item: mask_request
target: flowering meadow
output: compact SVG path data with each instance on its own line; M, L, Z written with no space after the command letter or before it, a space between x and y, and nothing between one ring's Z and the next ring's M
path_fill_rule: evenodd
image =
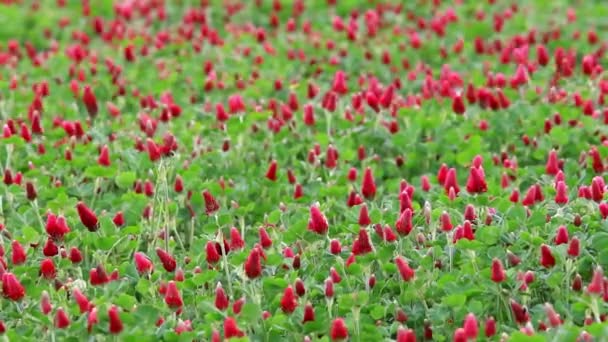
M0 0L0 338L4 341L491 341L608 341L608 205L606 179L608 166L608 75L604 70L608 45L608 4L591 0L407 0Z

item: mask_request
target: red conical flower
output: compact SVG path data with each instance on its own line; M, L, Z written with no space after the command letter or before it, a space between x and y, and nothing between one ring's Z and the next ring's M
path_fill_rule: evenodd
M312 231L318 234L326 234L328 230L328 223L326 218L320 210L315 204L310 207L310 218L308 224L308 230Z
M466 317L463 326L466 338L470 340L476 340L478 335L478 325L477 320L474 314L473 313L469 313Z
M365 226L370 224L371 222L371 220L369 216L367 205L365 203L360 207L359 218L358 222L360 226Z
M467 192L472 193L482 193L487 191L487 184L485 179L485 175L482 169L473 167L471 167L470 170L469 177L467 181L466 186Z
M492 262L491 271L491 280L497 283L503 282L506 278L506 273L500 260L495 258L494 258Z
M74 287L72 294L76 302L79 307L81 313L84 313L88 311L91 306L90 302L89 301L86 297L78 288Z
M44 315L48 315L52 310L52 306L49 295L47 291L43 291L41 297L40 307L41 311Z
M207 215L210 215L217 211L220 207L215 198L208 190L204 190L203 192L203 196Z
M167 286L165 294L165 302L170 308L174 309L178 309L182 307L183 305L183 301L180 293L178 289L175 281L169 281L167 285Z
M447 172L447 173L445 177L445 181L443 185L447 195L448 193L449 195L450 189L453 189L455 195L458 195L460 188L457 181L456 171L454 168L450 168Z
M76 207L79 216L82 223L88 230L92 232L98 230L98 219L95 213L82 202L79 202Z
M244 265L245 272L247 276L251 279L258 278L261 274L262 270L260 257L260 253L258 248L253 248L250 253Z
M413 229L412 216L412 211L408 208L406 208L400 215L398 219L395 224L395 228L399 234L404 235L408 235L411 231Z
M288 285L288 286L285 290L280 302L281 307L282 311L288 314L292 313L296 308L298 304L297 302L297 298L291 285Z
M18 301L25 296L25 290L15 275L9 272L4 272L2 276L2 290L3 296L10 299L14 301Z
M265 177L270 180L272 181L276 181L277 177L277 162L276 160L272 160L266 173Z
M550 175L556 175L559 171L559 163L556 150L555 151L554 149L550 151L546 164L546 173Z
M163 265L164 269L168 272L174 272L177 266L175 259L166 251L160 248L156 248L156 253L160 260Z
M565 244L567 244L569 240L568 231L566 227L562 225L563 226L558 227L554 241L556 245Z
M370 238L366 229L360 228L358 237L354 240L352 248L352 253L355 255L363 255L373 251L373 247Z
M113 305L108 309L109 327L109 332L112 334L119 334L123 329L123 324L121 319L119 315L118 307L114 305Z
M110 166L111 164L108 147L107 145L104 145L101 149L99 156L97 161L99 165L104 166Z
M11 245L12 249L11 260L13 265L19 265L25 263L27 256L25 251L22 246L17 240L13 240Z
M567 204L568 202L568 189L564 181L559 181L556 186L556 190L555 201L556 204Z
M415 332L411 329L407 329L401 326L398 328L396 342L416 342L416 337Z
M570 241L567 252L569 256L574 257L578 257L580 253L580 242L578 238L577 237L573 237Z
M93 326L98 323L97 307L93 307L89 312L88 316L87 317L87 329L89 333L91 333Z
M556 261L549 246L545 244L541 244L541 252L540 263L543 267L548 268L555 266Z
M216 245L213 241L208 241L206 245L206 260L208 264L213 264L219 261L221 257L220 253L217 250Z
M52 259L48 258L41 261L40 266L40 275L45 278L48 279L54 279L56 275L56 269Z
M245 334L239 328L234 318L232 317L226 317L225 321L224 322L224 338L226 339L243 337Z
M593 276L591 281L587 287L587 292L591 294L600 295L603 293L604 279L603 273L603 269L599 266L594 270Z
M414 278L415 274L414 270L410 267L406 259L401 256L399 256L395 258L395 262L397 266L399 272L403 281L409 281Z
M230 232L230 250L237 250L242 248L245 246L245 242L242 238L240 234L240 233L236 227L231 227Z
M305 306L304 311L302 323L310 322L315 320L315 315L314 308L311 303L307 303Z
M374 198L374 197L376 193L376 185L373 176L371 168L367 167L365 170L362 182L361 191L361 192L365 198L370 199Z
M344 321L342 318L337 318L332 321L330 329L330 337L332 341L336 341L343 340L347 339L349 335L348 330Z
M228 308L229 304L229 300L225 292L222 287L221 283L218 282L215 293L215 306L218 310L222 310L222 311Z
M63 308L58 308L55 317L54 321L55 323L55 327L59 329L63 329L67 328L70 324L70 320L66 312L65 312Z
M82 99L89 115L92 117L96 116L98 112L98 107L97 100L94 93L89 85L84 86L84 92L83 97Z
M510 304L513 315L517 323L522 324L524 324L530 320L529 314L527 309L523 306L517 302L515 300L511 299Z
M134 252L134 259L135 265L137 270L140 275L144 274L151 273L154 267L153 263L152 262L144 253L140 252L136 252L135 254Z
M461 95L457 95L452 98L452 109L455 114L461 115L465 113L466 107Z

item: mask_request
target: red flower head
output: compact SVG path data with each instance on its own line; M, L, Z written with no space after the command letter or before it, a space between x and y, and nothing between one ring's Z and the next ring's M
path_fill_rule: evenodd
M54 321L55 323L55 327L59 329L63 329L67 328L70 324L70 320L66 312L65 312L63 308L58 308L55 317Z
M59 249L52 238L48 237L46 242L43 248L43 254L48 257L53 256L59 254Z
M365 198L370 199L374 198L374 197L376 193L376 186L374 178L372 172L371 168L367 167L364 172L361 189L361 192Z
M88 316L87 317L87 329L89 333L91 333L93 326L98 323L98 321L97 308L93 307L92 308L89 312Z
M578 256L580 253L580 242L578 238L577 237L573 237L570 241L567 252L569 256L574 257L578 257Z
M452 230L453 229L453 225L451 222L451 220L449 214L445 211L441 214L440 218L441 222L441 227L442 231L448 232Z
M221 257L220 253L217 250L216 245L213 241L208 241L206 245L206 259L208 264L213 264L219 261Z
M358 222L360 226L365 226L370 224L371 222L371 220L369 216L367 205L365 203L360 207L359 218Z
M78 288L74 287L72 294L79 307L81 313L84 313L88 311L91 307L91 305L89 301L86 297Z
M114 305L113 305L109 308L108 312L109 324L109 329L110 333L115 334L119 334L123 329L123 324L121 319L119 315L118 307Z
M408 208L406 208L400 215L398 219L395 224L395 228L399 234L404 235L408 235L411 231L413 227L412 218L412 211Z
M414 278L415 274L415 272L409 265L406 259L401 256L399 256L395 258L395 262L402 279L405 281L409 281Z
M397 333L397 337L396 341L399 342L416 342L416 337L415 332L411 329L407 329L401 326L398 329Z
M229 304L229 300L223 288L222 287L221 283L218 282L215 293L215 306L218 310L222 310L222 311L228 308Z
M472 193L482 193L487 191L487 184L485 179L485 175L483 169L479 168L471 167L470 170L469 177L467 181L466 186L467 192Z
M175 281L169 281L167 285L166 291L165 294L165 302L170 308L174 309L178 309L182 307L183 305L183 301L180 293L178 289Z
M456 171L454 168L450 168L447 172L445 177L445 181L443 185L447 195L448 193L449 195L450 189L453 189L455 195L458 195L460 188L457 181Z
M549 246L545 244L541 244L541 252L540 263L543 267L548 268L555 266L556 261Z
M465 103L460 95L457 95L452 98L452 109L455 114L461 115L465 113L466 109Z
M88 84L84 88L83 101L89 116L94 117L97 115L98 111L98 106L96 97L91 88Z
M47 221L45 227L47 234L51 237L56 240L62 240L64 235L70 232L70 228L67 225L65 218L61 215L58 217L53 214L50 211L47 215Z
M366 229L360 227L358 238L354 240L352 248L352 253L355 255L363 255L373 251L373 248L371 240Z
M79 263L83 260L82 255L80 251L77 247L72 247L70 250L69 257L71 262L75 264Z
M308 224L308 230L312 231L318 234L326 234L328 230L328 223L326 218L317 206L314 205L310 207L310 218Z
M236 227L231 227L230 232L230 250L238 250L244 247L245 246L245 242L242 238L240 233Z
M474 314L473 313L469 313L466 317L463 326L466 338L472 340L476 340L478 335L478 325L477 320Z
M486 337L490 337L495 335L496 333L496 323L493 317L489 317L486 321L485 324L484 333Z
M604 287L603 289L604 283L603 269L599 266L594 270L593 276L591 281L587 287L587 292L591 294L600 295L603 293Z
M292 313L297 307L298 303L297 302L297 298L291 285L288 285L288 286L285 290L280 302L281 307L282 311L288 314Z
M347 339L349 335L348 330L344 321L342 318L337 318L332 321L330 329L330 337L332 341L336 341L343 340Z
M99 228L98 223L98 219L95 213L82 202L79 202L76 207L78 214L83 225L91 232L95 231Z
M277 162L276 160L272 160L269 166L265 176L268 179L272 181L276 181L277 177Z
M144 253L140 252L136 252L134 255L134 259L135 265L137 270L140 275L150 273L153 271L154 266L151 260Z
M324 292L326 297L328 298L332 298L334 294L334 283L331 277L326 279L324 284L325 286Z
M15 275L9 272L5 272L2 276L2 290L3 296L10 299L14 301L18 301L25 296L25 290Z
M109 146L105 145L101 148L99 156L97 161L99 165L104 166L110 166L111 164L108 147Z
M166 251L160 248L156 248L156 253L160 260L163 265L164 269L168 272L172 272L175 271L177 265L175 259Z
M262 268L261 264L260 255L258 248L253 248L250 253L244 265L245 273L251 280L260 276L262 272Z
M565 244L567 244L569 240L568 231L566 227L566 226L561 225L563 226L558 227L554 241L556 245Z
M305 306L304 311L302 323L311 322L311 321L315 321L315 315L314 308L311 303L307 303Z
M497 283L503 282L506 278L506 274L501 261L498 259L494 258L492 262L491 271L491 280Z
M347 93L348 91L348 87L346 81L346 74L342 71L340 70L335 73L332 85L332 90L336 93L343 95Z
M40 275L45 278L48 279L54 279L56 275L56 269L52 259L48 258L41 261L40 266Z
M550 175L556 175L559 171L559 163L556 150L552 149L549 153L549 155L546 164L546 173Z
M49 295L47 291L43 291L41 297L40 307L41 311L44 315L48 315L52 310L52 303L51 303Z
M92 286L107 284L110 280L110 279L107 273L102 265L98 265L97 267L93 268L90 269L89 276L89 280Z
M208 190L204 190L203 192L203 196L207 215L210 215L217 211L220 207L215 198Z
M146 150L147 150L150 161L154 162L161 158L161 151L159 147L156 143L155 141L150 138L147 138L146 143Z
M555 201L556 204L567 204L569 199L568 198L568 189L564 181L559 181L556 186L556 190Z
M114 224L118 227L120 227L124 225L125 223L124 216L122 211L118 211L115 215L112 220Z
M511 299L510 304L514 317L517 323L522 324L523 324L527 323L530 319L528 311L526 308L517 302L515 300Z
M330 145L329 145L327 149L326 154L325 166L328 168L335 168L337 165L338 156L338 152L334 146Z
M27 256L25 251L23 247L17 240L13 240L11 245L12 247L12 254L11 256L13 265L19 265L25 263Z
M239 337L243 337L245 334L239 328L234 318L232 317L227 317L224 322L224 337L225 339L229 339L234 337L238 338Z
M467 338L465 330L462 328L457 328L454 333L453 338L453 342L467 342Z
M271 247L272 245L272 240L269 235L267 231L264 227L262 227L259 229L259 233L260 245L265 249L267 249Z

